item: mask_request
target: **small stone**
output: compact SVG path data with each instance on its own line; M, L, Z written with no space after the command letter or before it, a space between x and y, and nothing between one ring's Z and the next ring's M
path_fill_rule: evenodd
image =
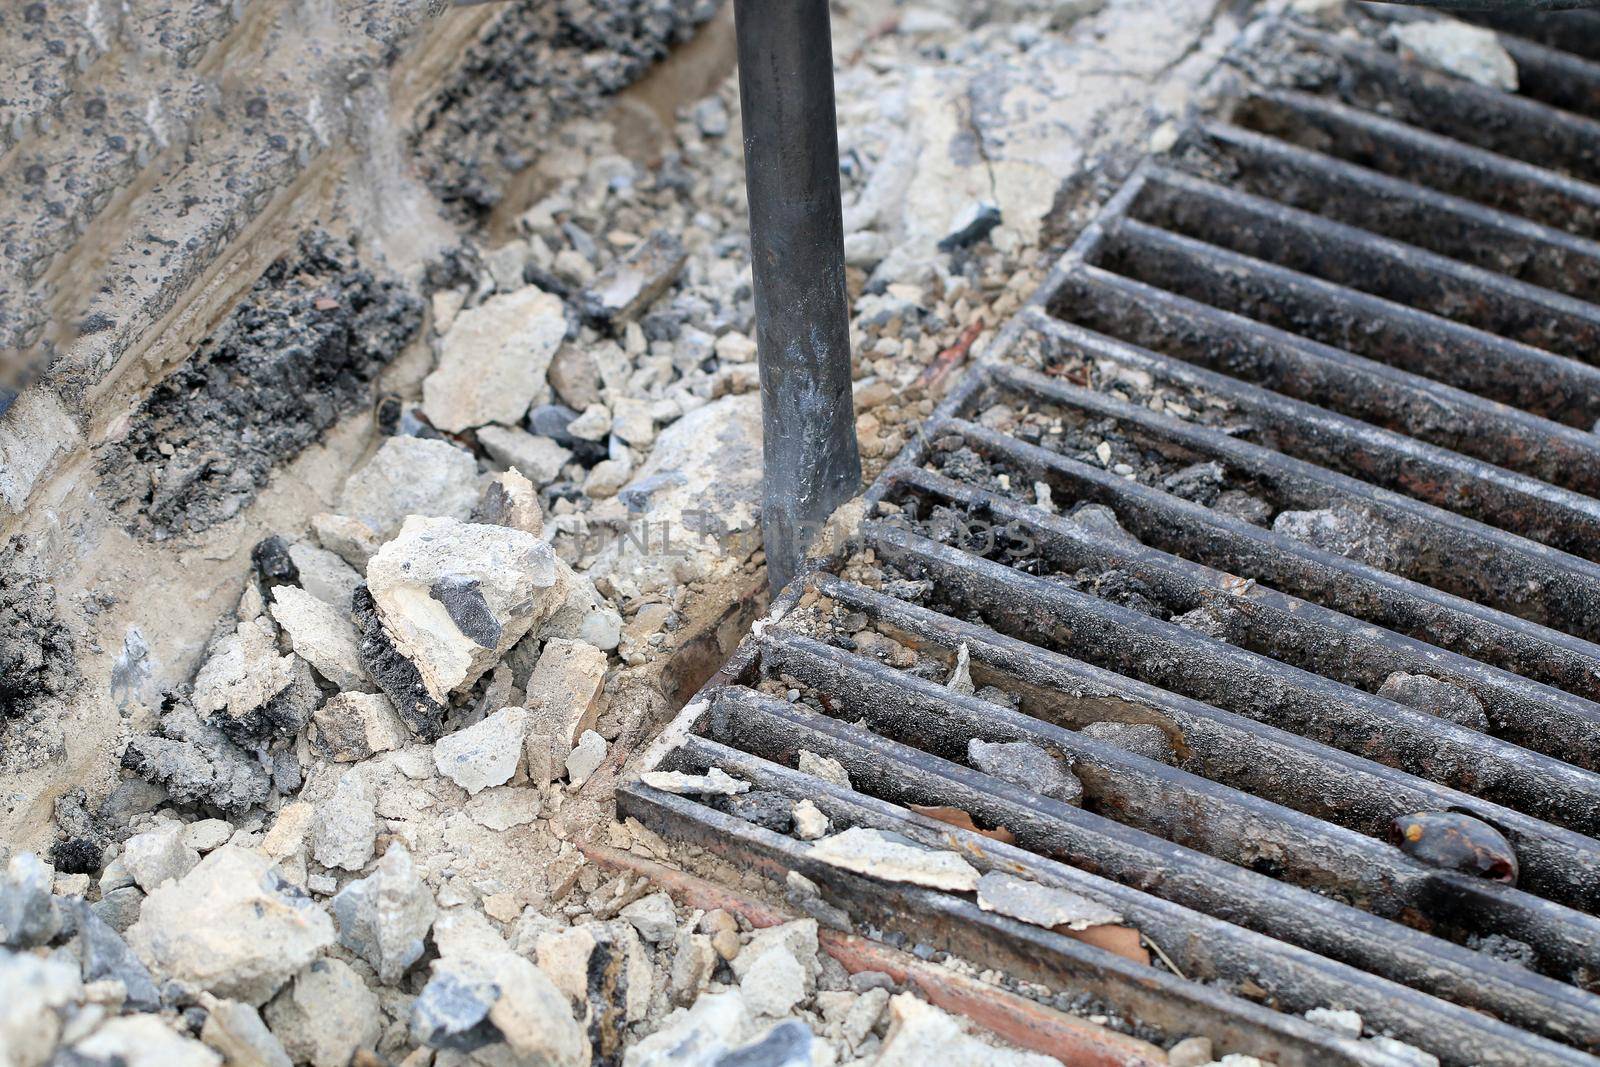
M655 438L655 424L648 401L620 396L613 402L611 431L625 442L637 448L648 448Z
M655 944L663 944L673 939L677 932L677 922L675 909L671 897L664 892L657 892L641 898L623 908L619 915L631 924L645 941Z
M496 290L502 293L512 292L524 287L523 270L530 257L530 246L527 240L517 239L501 245L483 255L483 262L495 284Z
M293 1067L279 1039L270 1032L254 1007L234 1000L221 1000L208 996L202 998L202 1005L208 1012L200 1034L201 1041L222 1054L227 1067Z
M181 878L199 863L200 857L197 851L184 843L182 826L172 826L161 830L139 834L129 838L124 844L121 861L138 886L147 893L153 892L163 884Z
M526 702L531 712L542 723L548 722L569 745L576 745L585 732L593 730L596 724L607 664L606 653L582 641L555 639L546 642L526 685Z
M1096 925L1119 924L1124 920L1119 913L1084 896L1056 887L1045 885L998 871L984 873L978 883L977 900L981 910L995 912L1049 929L1065 926L1071 930L1083 930Z
M496 525L522 531L537 537L544 534L544 515L539 503L537 490L533 483L516 470L512 469L487 480L471 517L473 523Z
M382 983L395 984L424 952L424 941L437 913L434 898L415 867L407 849L398 841L391 843L369 877L349 883L333 898L332 908L338 927L338 941L372 965Z
M183 828L182 837L184 844L202 854L208 853L228 842L234 832L234 826L225 820L217 819L202 819L187 825Z
M262 621L240 622L234 632L219 639L194 679L194 709L240 744L262 740L276 732L293 733L305 724L303 718L297 722L299 705L289 691L295 682L295 658L291 655L280 655L269 623ZM293 587L280 587L280 592L306 593Z
M1420 62L1489 88L1515 93L1519 83L1517 65L1492 30L1452 20L1443 19L1399 24L1393 28L1393 35L1403 50Z
M506 786L484 790L468 801L465 810L473 821L489 829L499 832L534 822L541 812L541 801L538 789Z
M1444 719L1480 732L1488 732L1490 725L1483 703L1467 689L1427 675L1396 672L1389 675L1377 692L1377 696Z
M274 535L262 539L252 549L251 562L263 585L271 589L286 584L293 584L299 581L297 568L289 553L287 544L282 537Z
M966 642L961 642L958 648L955 664L945 683L946 687L957 694L970 696L974 694L976 689L971 678L970 667L970 653Z
M381 545L381 539L377 531L360 519L331 513L318 513L311 518L311 528L322 548L332 552L357 571L364 571L368 561Z
M340 778L330 798L319 805L312 831L312 853L317 862L325 867L355 871L362 869L372 857L376 840L377 826L374 801L357 771L347 771Z
M726 106L720 97L714 95L707 97L694 105L691 111L691 118L703 136L715 138L725 136L729 129L729 114Z
M1140 756L1170 765L1175 764L1176 758L1171 742L1164 730L1153 724L1104 721L1090 724L1082 728L1081 734Z
M1082 785L1075 775L1063 765L1062 761L1042 748L1029 742L1008 742L990 743L974 738L968 744L968 758L974 767L997 778L1069 804L1078 805L1082 797Z
M810 800L806 799L795 803L792 809L792 817L796 836L803 840L812 841L827 835L830 825L828 817Z
M111 981L120 985L123 991L120 999L129 1009L137 1011L158 1011L161 1007L161 996L148 969L129 947L120 934L100 918L80 896L62 902L63 916L77 928L76 935L66 948L77 955L82 977L87 982Z
M490 423L513 424L520 420L543 386L550 361L565 338L568 324L561 298L531 286L495 296L475 308L462 312L439 343L439 365L423 380L423 411L434 426L448 432L458 432Z
M596 325L614 329L637 317L676 277L688 257L681 241L668 230L658 230L624 256L611 264L587 287L577 295L577 304L581 314Z
M494 462L517 470L537 486L543 487L557 480L563 469L572 459L573 453L549 437L534 435L520 429L497 426L484 426L477 431L477 439Z
M739 979L740 992L751 1011L758 1015L780 1017L787 1014L812 991L812 976L791 947L783 941L753 939L734 961L735 972ZM813 922L812 930L814 946L815 927Z
M597 403L591 405L569 423L566 428L568 434L578 439L596 442L602 441L610 434L612 427L611 413L603 404Z
M514 776L522 756L523 740L527 730L528 714L524 708L504 708L474 725L441 739L434 745L434 759L439 772L473 795L489 787L503 785Z
M52 879L50 870L32 853L19 851L12 855L0 884L0 945L15 949L24 949L45 943L55 936L60 927L60 918L56 911L51 897Z
M722 958L730 961L737 956L741 948L737 922L729 912L721 908L708 911L700 921L700 930L711 938L713 947Z
M1366 509L1340 501L1328 508L1302 511L1282 511L1272 520L1272 530L1318 549L1360 561L1383 570L1396 571L1405 557L1404 546L1381 518Z
M229 845L212 852L180 880L157 889L146 899L139 920L128 931L128 942L157 977L174 979L217 995L260 1004L334 940L334 927L327 915L299 890L284 880L266 857Z
M85 993L76 968L65 960L20 952L0 952L0 1050L5 1053L7 1067L38 1067L64 1058L51 1059L63 1030L64 1019L78 1012Z
M1363 1028L1363 1019L1356 1011L1323 1008L1309 1009L1305 1014L1307 1021L1346 1037L1360 1038Z
M956 853L924 848L899 835L861 827L852 827L842 832L819 840L809 846L808 855L812 858L843 869L889 881L904 882L933 888L960 891L974 891L979 885L980 873Z
M126 886L102 893L101 898L92 905L95 914L110 927L120 933L125 933L132 924L138 919L144 898L144 893L134 886Z
M319 674L341 690L359 690L369 686L361 664L358 646L359 635L350 621L348 602L341 608L334 607L301 588L286 586L278 590L270 610L273 617L289 636L295 653L312 665Z
M409 516L442 517L466 520L477 499L477 465L471 454L443 441L406 436L390 436L367 463L346 481L340 499L340 514L357 519L372 531L379 543L393 537ZM339 553L340 549L323 540L324 545Z
M300 849L309 835L316 818L316 807L307 801L293 801L280 808L272 825L262 840L261 851L271 858L280 859L290 856Z
M332 551L305 543L297 543L289 547L289 555L298 570L302 589L347 617L354 589L361 583L361 575L339 555Z
M590 471L583 484L583 491L586 496L594 500L604 500L612 498L627 484L633 473L633 463L627 459L606 460L596 464Z
M1192 1036L1179 1041L1168 1050L1168 1067L1205 1067L1213 1062L1213 1043L1209 1037L1201 1036Z
M374 1049L382 1031L383 1018L378 1000L349 965L333 957L316 960L294 977L293 982L268 1005L263 1014L268 1025L293 1061L319 1067L347 1067L358 1049Z
M601 597L589 576L578 574L558 558L556 588L561 596L561 603L537 631L543 641L560 640L578 641L603 651L616 649L621 639L622 623L619 612L605 598Z
M736 990L724 990L702 994L687 1011L673 1018L660 1029L627 1048L623 1056L622 1067L713 1067L750 1029L753 1021L741 994Z
M441 961L421 993L412 1004L409 1027L412 1039L433 1048L470 1052L493 1043L500 1035L488 1018L500 991L492 976L465 962L446 963Z
M852 790L851 781L845 768L839 761L801 748L798 753L797 766L799 772L817 777L847 790Z
M415 666L430 698L441 703L451 694L475 683L538 622L555 609L555 559L549 544L525 532L498 526L414 517L370 561L367 574L369 590L385 631L397 651Z
M220 1067L223 1058L199 1042L181 1035L157 1015L130 1015L108 1020L71 1048L74 1063L99 1064L115 1064L119 1067Z
M711 768L706 775L689 774L682 772L644 772L639 779L646 785L664 792L685 795L729 796L747 792L750 788L750 784L732 777L718 768Z
M551 387L562 402L575 410L580 410L600 401L600 363L593 348L583 345L568 345L559 350L552 362L547 375Z
M320 750L335 762L358 762L378 753L404 747L411 735L387 698L381 694L348 692L333 696L313 714L314 738Z
M604 760L607 752L607 743L601 735L592 730L587 730L581 736L578 742L566 758L565 763L570 783L575 788L584 784L595 772Z
M687 1005L703 992L710 981L719 955L708 935L683 930L675 934L673 954L668 983L669 996L674 1004Z

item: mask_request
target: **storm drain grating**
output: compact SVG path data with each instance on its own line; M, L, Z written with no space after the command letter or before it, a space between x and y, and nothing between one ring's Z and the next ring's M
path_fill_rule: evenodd
M1189 1033L1282 1064L1408 1063L1384 1042L1341 1036L1299 1017L1313 1007L1353 1008L1371 1031L1426 1048L1448 1064L1600 1064L1600 476L1600 64L1519 23L1503 39L1521 71L1522 91L1505 95L1416 67L1369 43L1284 26L1269 39L1275 69L1302 72L1292 87L1261 76L1224 118L1198 121L1165 157L1145 163L1090 226L1045 287L874 489L855 543L831 571L812 573L683 716L658 768L699 773L718 767L779 805L626 786L619 805L654 829L782 879L795 870L820 887L819 913L918 949L950 951L1021 979L1078 991L1074 1005L1165 1044ZM840 829L873 828L964 855L974 867L1073 891L1118 913L1156 951L1149 964L980 907L969 892L935 890L845 871L786 828L783 803L809 799ZM971 743L1024 742L1069 761L1081 798L978 770ZM1437 863L1392 836L1420 811L1488 832L1480 873ZM1492 865L1495 830L1512 846L1516 871ZM849 779L823 773L803 751L837 761Z

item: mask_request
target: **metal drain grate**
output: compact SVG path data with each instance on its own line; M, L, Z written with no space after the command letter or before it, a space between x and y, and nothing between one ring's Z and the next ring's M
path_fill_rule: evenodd
M1152 967L980 908L971 897L861 876L818 860L807 843L746 818L751 807L629 784L618 803L650 827L778 878L797 870L854 924L892 941L952 952L1023 979L1078 991L1086 1006L1162 1042L1202 1032L1219 1048L1290 1064L1406 1063L1382 1045L1310 1025L1298 1013L1328 1005L1358 1010L1370 1029L1427 1048L1449 1064L1600 1064L1600 532L1600 185L1600 63L1521 36L1504 38L1523 75L1520 95L1499 94L1408 65L1369 44L1284 27L1270 47L1323 72L1310 89L1256 85L1225 120L1200 121L1165 159L1143 165L1083 236L1041 293L875 487L850 556L794 588L661 744L659 768L700 772L715 767L789 800L812 799L835 827L873 827L964 854L974 866L1072 890L1118 911L1160 952ZM1388 841L1394 819L1417 811L1467 812L1506 835L1521 867L1515 886L1425 864ZM1084 791L1073 805L976 770L967 757L971 740L1028 742L1069 758ZM1418 710L1388 698L1391 674L1425 675L1463 700ZM1171 751L1137 754L1086 728L1101 722L1156 725ZM952 826L908 806L954 806L1015 842ZM797 770L801 749L840 761L851 788ZM976 693L944 684L964 647Z

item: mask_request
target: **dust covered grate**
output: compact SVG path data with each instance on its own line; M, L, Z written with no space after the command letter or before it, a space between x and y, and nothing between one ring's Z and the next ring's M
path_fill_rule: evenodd
M1521 70L1521 93L1485 89L1405 62L1376 45L1285 27L1257 50L1273 59L1225 116L1195 122L1166 157L1143 164L1084 234L1047 285L868 495L869 512L841 557L793 588L673 729L649 773L621 793L621 807L655 829L772 876L819 918L1063 990L1062 1004L1165 1046L1188 1034L1281 1064L1416 1064L1414 1045L1450 1064L1600 1064L1600 441L1600 186L1600 67L1520 26L1502 40ZM1317 1007L1358 1011L1362 1036L1306 1020Z

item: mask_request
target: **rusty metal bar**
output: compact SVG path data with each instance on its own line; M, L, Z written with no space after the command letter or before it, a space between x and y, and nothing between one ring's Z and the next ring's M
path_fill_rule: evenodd
M811 541L834 510L858 491L861 476L853 407L848 305L845 282L831 35L827 0L734 0L764 434L763 533L770 587L776 592L789 582Z
M922 470L900 476L895 502L934 500L957 506L978 523L1023 534L1040 560L1067 574L1082 568L1116 569L1140 579L1173 615L1207 605L1227 628L1228 643L1369 693L1378 690L1391 672L1424 674L1459 685L1483 703L1493 736L1553 758L1553 771L1587 794L1600 799L1600 777L1592 773L1600 763L1600 705L1486 665L1443 648L1374 627L1333 610L1253 582L1141 544L1128 544L988 491ZM1447 729L1448 738L1434 733L1427 716L1413 720L1401 713L1401 727L1420 729L1427 738L1373 737L1377 744L1418 752L1473 744L1472 738ZM1600 829L1600 805L1547 804L1535 793L1534 801L1543 818L1593 834ZM1394 718L1388 715L1378 732L1386 734ZM1511 760L1527 758L1513 749L1505 750ZM1359 732L1344 735L1352 743L1362 741ZM1587 769L1583 772L1565 771L1568 765ZM1404 765L1391 756L1383 762ZM1444 807L1466 800L1458 796Z
M1325 98L1302 92L1281 89L1259 92L1241 103L1232 118L1242 126L1390 175L1396 176L1584 237L1600 237L1600 188L1560 173Z
M1266 584L1413 637L1447 646L1474 658L1592 699L1600 699L1600 647L1572 636L1318 548L1135 481L962 420L945 420L930 429L930 436L956 433L981 454L1025 474L1028 484L1043 481L1063 498L1112 506L1121 524L1146 544L1237 574L1249 575Z
M1589 239L1406 180L1387 175L1225 122L1198 122L1188 151L1177 162L1243 191L1435 252L1513 278L1588 301L1600 298L1600 245Z
M1600 999L1532 972L1485 959L1479 953L1181 847L952 762L746 690L724 691L707 718L710 739L692 737L680 752L681 762L697 768L713 766L796 799L812 799L839 825L869 826L902 834L934 848L960 847L975 865L1022 873L1032 880L1082 893L1126 915L1150 940L1161 946L1185 975L1210 980L1264 980L1253 968L1265 957L1277 963L1270 987L1281 1002L1327 1003L1327 972L1306 962L1291 944L1469 1006L1487 1004L1556 1039L1595 1048L1595 1025L1570 1018L1594 1013ZM892 806L906 803L955 804L998 826L1017 827L1018 846L1006 846ZM849 792L788 768L800 746L841 761L856 788ZM1395 995L1406 1002L1403 1012L1434 1011L1433 1001L1343 972L1332 979L1361 989L1362 1000ZM1440 1024L1470 1031L1473 1018L1456 1013Z
M1397 564L1399 574L1583 637L1600 633L1600 565L1415 499L1375 487L1360 480L1211 429L1010 367L997 367L994 381L1023 397L1116 420L1136 436L1191 452L1198 459L1216 459L1252 478L1277 509L1326 507L1340 500L1359 505L1382 518L1405 543L1409 556Z
M1205 243L1402 304L1589 363L1600 357L1600 309L1583 301L1262 198L1224 188L1177 171L1155 168L1130 213L1133 221L1115 229L1134 241L1149 234L1146 227L1158 227ZM1109 257L1117 256L1120 248L1106 250Z

